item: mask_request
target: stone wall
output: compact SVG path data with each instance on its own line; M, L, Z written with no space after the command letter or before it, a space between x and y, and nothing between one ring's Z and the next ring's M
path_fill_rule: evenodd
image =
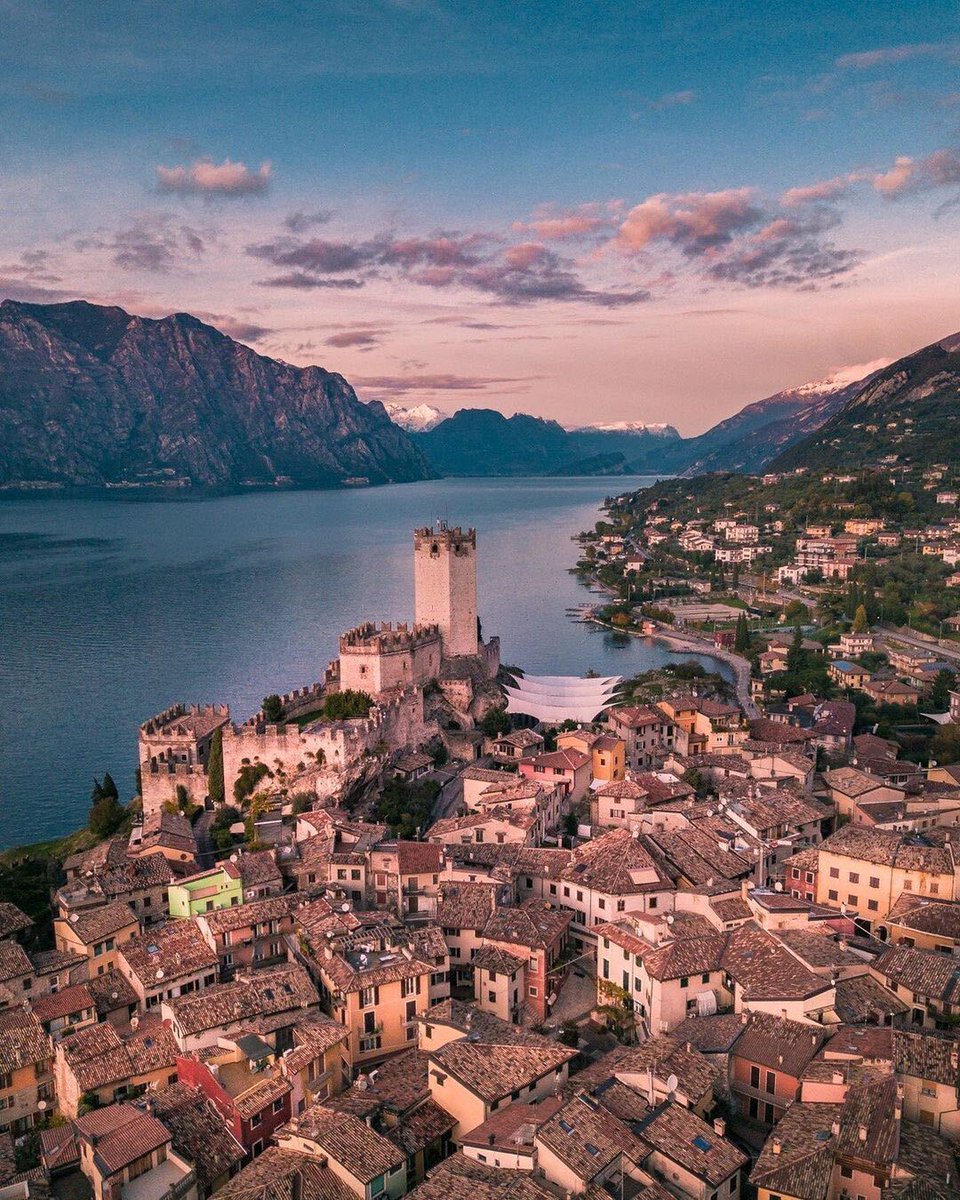
M144 816L158 813L167 801L177 801L177 786L182 785L193 803L204 806L208 796L208 779L205 769L197 765L161 760L152 760L141 766L141 785Z
M441 636L437 625L407 627L404 623L379 625L365 624L342 635L340 641L339 685L341 690L359 690L374 695L394 688L426 683L440 672Z

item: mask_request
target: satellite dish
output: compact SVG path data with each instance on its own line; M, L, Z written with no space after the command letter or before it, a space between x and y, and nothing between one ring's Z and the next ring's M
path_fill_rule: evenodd
M341 906L341 912L346 913L350 912L350 906L348 902L344 902Z
M780 881L776 881L774 884L774 888L775 892L779 893L783 891L783 883Z
M118 999L118 992L116 991L112 991L111 994L111 998L114 1000Z
M69 917L69 921L74 924L79 920L79 914L75 913L71 913Z
M676 1074L671 1074L666 1081L666 1085L668 1092L675 1092L678 1086L679 1081Z
M238 855L235 853L230 856L230 862L235 863L238 861Z
M673 914L668 914L666 917L666 923L669 925L673 925L675 921Z
M40 1099L37 1105L38 1110L42 1112L46 1110L47 1106L47 1101Z
M162 968L158 968L154 977L158 980L162 980L164 977L164 971Z

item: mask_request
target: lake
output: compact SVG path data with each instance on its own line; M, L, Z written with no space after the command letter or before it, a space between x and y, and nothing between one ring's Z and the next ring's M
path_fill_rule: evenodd
M375 489L251 494L199 500L4 499L0 510L0 849L63 834L85 823L93 779L109 770L126 800L134 791L137 727L147 717L177 701L226 701L237 720L256 710L263 696L317 681L337 651L337 634L363 620L413 618L412 530L437 518L478 529L480 614L485 636L500 635L503 661L545 674L631 674L676 658L663 644L614 634L570 620L565 611L590 597L569 569L579 556L571 536L595 523L604 496L654 482L643 478L451 479Z

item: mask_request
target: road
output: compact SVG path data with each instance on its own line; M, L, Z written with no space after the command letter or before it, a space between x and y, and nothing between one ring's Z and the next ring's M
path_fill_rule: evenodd
M896 642L935 653L939 658L960 664L960 648L934 639L918 637L908 631L904 633L900 628L883 625L877 626L878 635L882 640Z

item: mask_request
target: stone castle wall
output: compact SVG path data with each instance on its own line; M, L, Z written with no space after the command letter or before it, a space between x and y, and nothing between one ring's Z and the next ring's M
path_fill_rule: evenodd
M436 625L409 627L403 623L385 625L364 624L340 637L339 685L341 690L358 690L374 695L384 691L413 684L423 685L438 674L441 658L441 633Z
M153 760L141 766L141 785L143 812L145 816L158 813L166 802L177 802L177 786L183 786L192 802L201 806L206 804L209 791L206 771L202 766L163 760Z
M274 773L280 768L289 779L317 764L317 753L327 771L347 772L366 754L382 744L391 750L410 745L416 746L428 739L431 731L424 722L423 694L420 688L409 688L377 703L365 719L315 723L301 730L294 724L228 726L224 729L223 742L224 780L227 799L231 801L234 785L242 767L248 763L262 762Z

